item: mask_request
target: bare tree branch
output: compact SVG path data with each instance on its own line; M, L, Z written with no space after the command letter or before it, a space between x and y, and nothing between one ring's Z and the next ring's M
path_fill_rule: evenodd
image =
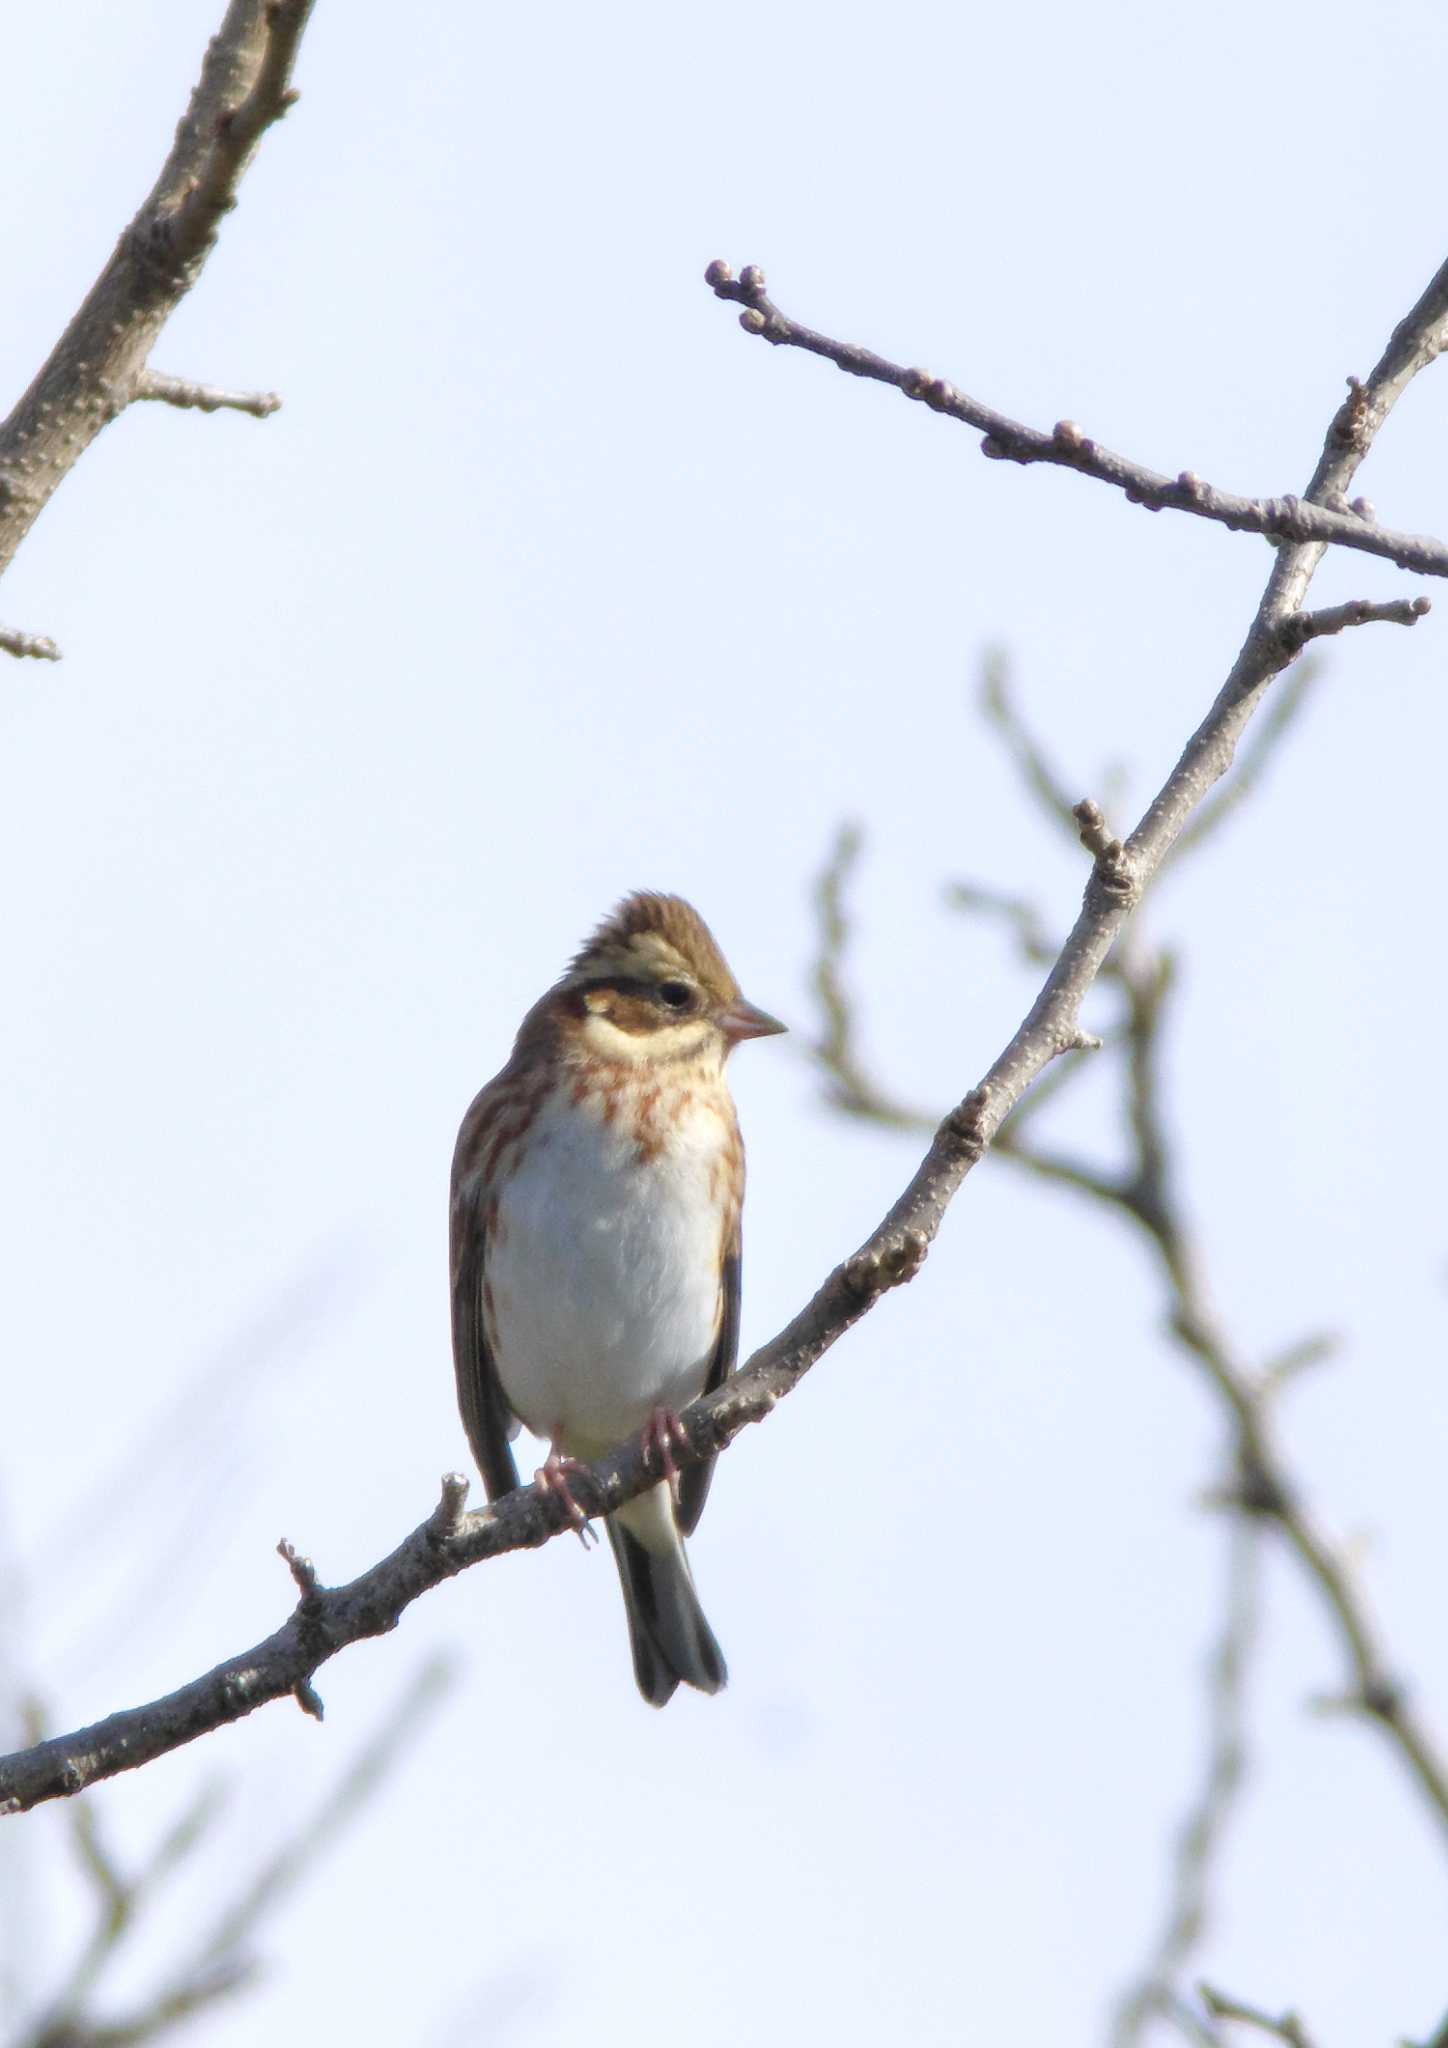
M134 395L136 400L162 402L181 409L196 409L207 412L225 409L237 410L259 419L268 417L281 408L282 400L276 392L242 392L187 380L148 368L141 372Z
M1274 2036L1292 2048L1314 2048L1311 2039L1298 2016L1290 2012L1277 2016L1226 1995L1204 1983L1199 1988L1203 2003L1214 2017L1240 2023Z
M61 658L59 648L53 640L45 636L28 633L17 629L0 627L0 648L18 658L33 658L56 662Z
M1123 952L1113 970L1131 1005L1129 1036L1129 1111L1137 1152L1129 1175L1117 1180L1084 1164L1063 1164L1025 1144L999 1146L1031 1170L1117 1204L1140 1224L1154 1244L1170 1292L1172 1327L1222 1399L1233 1424L1236 1474L1225 1504L1276 1525L1330 1613L1352 1674L1351 1694L1340 1703L1373 1719L1405 1763L1443 1829L1448 1832L1448 1765L1413 1711L1345 1557L1326 1537L1298 1490L1276 1441L1273 1407L1285 1380L1281 1367L1256 1375L1236 1356L1211 1309L1199 1259L1172 1188L1160 1095L1157 1011L1166 983L1147 961ZM1322 1354L1322 1339L1296 1349L1296 1362Z
M1210 1308L1190 1227L1175 1187L1160 1076L1163 1007L1174 980L1171 954L1147 950L1133 927L1101 972L1125 1007L1125 1027L1112 1036L1124 1052L1124 1117L1132 1145L1126 1166L1113 1168L1044 1148L1019 1113L998 1132L994 1149L1037 1176L1119 1209L1145 1231L1160 1261L1168 1292L1171 1328L1224 1399L1232 1425L1235 1476L1217 1500L1243 1517L1236 1543L1256 1551L1259 1531L1274 1519L1328 1607L1353 1674L1352 1694L1331 1704L1369 1714L1382 1726L1443 1826L1448 1828L1448 1766L1408 1707L1345 1558L1330 1545L1307 1510L1275 1444L1274 1405L1294 1375L1328 1354L1332 1341L1319 1334L1302 1341L1254 1374L1234 1355ZM1212 1687L1212 1737L1202 1794L1184 1827L1176 1861L1173 1904L1152 1961L1118 2012L1117 2044L1133 2041L1152 2014L1169 2018L1190 2035L1203 2027L1172 1986L1204 1922L1209 1862L1242 1775L1241 1666L1251 1639L1250 1604L1234 1570L1233 1593ZM832 1098L855 1114L898 1126L903 1117L854 1055L837 1065L839 1052L854 1047L854 1017L844 996L843 951L848 932L842 875L837 874L820 940L837 1006L816 1054L828 1072ZM1030 794L1059 781L1013 706L1002 735ZM976 891L963 900L1006 915L1029 959L1040 940L1039 926L1015 901ZM1093 808L1086 824L1102 859L1116 846ZM1263 766L1260 735L1252 772ZM1277 721L1279 737L1292 713Z
M1245 1671L1257 1638L1262 1551L1260 1531L1248 1521L1236 1524L1229 1549L1226 1611L1221 1636L1211 1659L1208 1688L1210 1719L1206 1766L1200 1791L1182 1825L1176 1848L1171 1896L1161 1934L1139 1980L1121 2002L1111 2034L1117 2048L1126 2048L1138 2041L1149 2018L1158 2014L1181 2020L1185 2011L1174 1987L1205 1928L1212 1863L1245 1775L1247 1755L1245 1697Z
M164 324L199 275L260 138L294 100L289 78L313 0L231 0L159 178L39 374L0 428L0 574L5 569L54 490L101 429L139 397L202 405L236 405L259 414L274 409L269 400L217 392L147 371L147 359ZM58 658L51 642L8 630L0 634L0 646L12 653Z
M1033 966L1047 966L1055 954L1055 946L1048 937L1039 907L1026 899L978 882L960 881L948 886L947 901L964 912L992 917L1005 925L1014 938L1023 960Z
M72 1805L71 1836L96 1897L97 1919L92 1935L83 1947L65 1983L34 2030L25 2036L16 2048L76 2048L95 2039L95 2028L84 2018L99 1981L120 1952L138 1918L149 1905L165 1878L198 1846L219 1805L214 1787L206 1787L162 1838L145 1867L132 1878L125 1875L103 1841L94 1802L82 1799Z
M1424 594L1411 599L1376 602L1359 599L1316 611L1291 614L1284 620L1281 630L1285 644L1296 650L1315 638L1330 636L1367 623L1384 622L1412 626L1431 610L1431 600Z
M91 1800L74 1802L74 1834L103 1906L100 1923L64 1990L41 2021L14 2048L137 2048L250 1982L257 1965L246 1949L260 1927L313 1870L393 1765L404 1745L415 1739L451 1681L448 1665L435 1658L422 1668L310 1818L261 1861L192 1950L169 1969L165 1980L122 2019L100 2020L89 2009L98 1981L135 1923L150 1906L161 1883L196 1846L217 1805L214 1790L209 1787L162 1840L147 1865L133 1878L126 1878L101 1846Z
M840 1109L901 1129L933 1131L936 1122L890 1100L870 1086L854 1044L854 1010L839 978L847 934L843 908L844 889L864 844L859 828L848 822L840 827L834 847L816 887L816 906L822 941L812 977L825 1024L816 1054L830 1079L832 1099Z
M1448 545L1434 538L1396 533L1376 525L1364 500L1347 505L1344 484L1325 490L1315 478L1305 497L1252 499L1214 488L1189 470L1171 478L1100 446L1067 419L1046 433L1013 420L926 371L898 365L858 345L839 342L788 318L766 296L764 273L757 265L746 266L736 281L728 264L715 260L704 275L717 296L744 306L739 325L773 344L795 347L823 357L853 375L884 383L983 433L981 452L991 458L1063 466L1123 490L1128 500L1152 510L1178 510L1276 540L1350 547L1427 575L1448 576ZM1442 351L1448 331L1448 269L1445 265L1395 335L1387 353L1366 383L1353 377L1329 438L1342 450L1367 445L1407 379Z
M1002 650L989 651L983 663L980 695L981 707L989 723L996 728L1007 755L1015 762L1025 787L1036 800L1048 820L1074 838L1078 829L1075 817L1075 800L1065 787L1041 747L1018 713L1010 690L1008 663Z
M1255 618L1227 681L1141 820L1125 842L1111 838L1096 806L1084 800L1075 816L1095 856L1080 913L1025 1019L980 1082L941 1123L909 1184L861 1248L839 1265L782 1332L759 1349L728 1385L686 1410L676 1461L683 1467L717 1453L749 1423L764 1419L822 1355L888 1291L917 1273L954 1195L1033 1082L1063 1053L1088 1042L1080 1024L1081 1005L1127 921L1197 805L1232 763L1237 744L1269 684L1289 658L1281 642L1282 621L1301 607L1321 550L1304 545L1280 548ZM419 1594L482 1559L545 1542L570 1525L558 1500L521 1487L480 1513L464 1514L465 1482L450 1474L435 1512L386 1559L346 1586L305 1593L296 1615L265 1641L159 1700L0 1761L0 1813L15 1813L156 1757L311 1682L320 1665L351 1642L388 1631ZM1396 333L1361 400L1350 436L1335 417L1311 483L1314 497L1342 490L1408 377L1440 349L1447 269ZM1363 1696L1406 1753L1414 1753L1448 1823L1448 1785L1384 1669L1335 1560L1283 1497L1272 1509L1336 1603L1359 1658ZM1235 1374L1206 1322L1183 1318L1182 1335L1205 1358L1220 1358L1217 1376L1237 1415L1244 1467L1271 1472L1272 1449L1256 1392ZM570 1479L581 1505L596 1514L612 1513L657 1476L637 1439Z

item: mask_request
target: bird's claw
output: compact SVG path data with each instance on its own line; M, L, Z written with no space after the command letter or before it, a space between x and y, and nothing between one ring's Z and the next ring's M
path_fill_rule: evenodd
M583 1469L581 1461L553 1449L534 1476L534 1487L542 1501L556 1500L563 1508L569 1523L585 1548L599 1541L589 1518L573 1495L569 1478L569 1471Z
M680 1474L675 1455L675 1449L688 1452L689 1439L677 1413L669 1407L661 1405L653 1410L641 1433L641 1444L646 1464L656 1459L676 1507L680 1500L679 1487Z

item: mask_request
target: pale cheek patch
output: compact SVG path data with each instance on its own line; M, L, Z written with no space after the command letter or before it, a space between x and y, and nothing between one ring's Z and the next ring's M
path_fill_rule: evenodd
M581 1034L583 1046L602 1061L643 1066L665 1061L671 1062L703 1050L709 1035L709 1027L700 1019L641 1033L625 1032L605 1016L592 1012L584 1019Z
M592 1012L585 1020L581 1036L586 1047L601 1058L617 1062L639 1063L650 1057L651 1039L624 1031L606 1017Z

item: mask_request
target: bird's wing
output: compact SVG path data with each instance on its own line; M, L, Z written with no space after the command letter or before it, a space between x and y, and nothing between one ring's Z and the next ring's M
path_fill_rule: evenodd
M452 1337L459 1408L471 1449L490 1500L514 1489L520 1482L509 1441L519 1429L502 1389L487 1338L483 1307L484 1265L487 1246L488 1188L479 1162L489 1123L499 1103L496 1080L479 1094L463 1120L454 1159L450 1211Z
M736 1367L740 1332L741 1275L741 1234L737 1218L730 1242L725 1251L721 1276L722 1311L718 1336L703 1391L709 1394L721 1386ZM689 1468L680 1478L678 1520L684 1535L693 1533L703 1509L712 1479L715 1460L713 1456Z

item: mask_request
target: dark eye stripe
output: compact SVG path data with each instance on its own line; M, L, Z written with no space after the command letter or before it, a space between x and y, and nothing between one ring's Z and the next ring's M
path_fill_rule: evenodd
M700 994L692 984L674 976L662 982L610 972L576 986L569 999L580 1017L592 1008L599 1008L617 1027L632 1034L649 1033L699 1017L703 1006ZM686 999L681 1003L671 1003L664 996L665 989L681 989Z
M606 992L622 997L656 1004L662 999L670 1009L676 1009L681 1013L694 1001L694 990L689 984L675 978L659 983L642 978L607 974L577 985L577 993L582 996ZM670 1003L665 993L675 989L683 991L684 1003Z

